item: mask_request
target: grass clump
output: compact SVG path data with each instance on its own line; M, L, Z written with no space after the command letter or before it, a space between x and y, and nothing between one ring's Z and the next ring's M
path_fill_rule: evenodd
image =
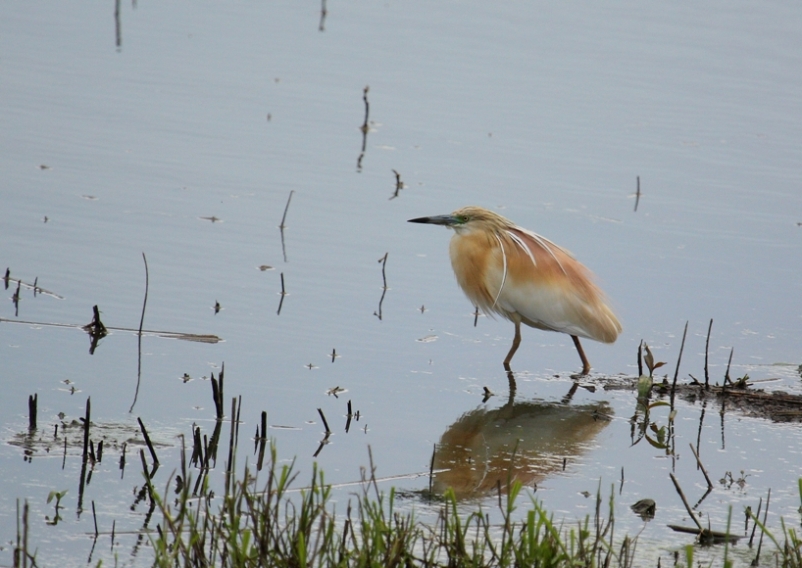
M612 500L608 519L601 518L601 497L597 494L596 513L575 527L556 526L551 516L534 499L522 520L512 520L522 488L520 482L510 482L504 495L498 486L501 523L491 524L489 515L480 510L466 515L459 510L455 494L450 490L438 499L424 491L418 498L437 509L436 521L424 524L416 520L414 512L398 512L395 505L399 497L394 488L387 493L379 490L372 461L369 473L363 468L361 490L348 500L344 514L338 516L322 471L314 467L310 484L299 491L290 488L297 477L293 464L277 466L275 445L271 445L266 484L261 489L247 467L242 475L231 480L219 505L214 506L211 494L201 483L200 497L191 496L189 480L182 480L176 499L169 504L150 485L147 489L164 517L152 539L155 554L154 567L255 567L260 566L319 567L431 567L538 566L547 567L582 566L631 566L635 543L627 538L614 550Z

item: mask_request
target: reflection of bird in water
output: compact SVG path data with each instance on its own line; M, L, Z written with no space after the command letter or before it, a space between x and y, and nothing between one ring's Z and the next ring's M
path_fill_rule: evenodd
M434 468L447 470L435 474L434 487L438 493L451 486L458 498L482 496L494 490L500 481L502 491L506 491L507 481L519 480L524 486L529 486L562 469L564 458L575 458L590 449L592 440L608 423L612 410L605 402L582 406L571 406L555 403L522 402L491 410L482 408L466 412L444 432L436 450Z
M521 341L520 323L539 329L566 333L571 336L582 361L584 375L591 369L578 338L583 337L607 343L613 343L623 328L606 302L603 293L593 282L591 273L567 251L543 237L520 227L500 215L480 207L470 206L458 210L449 215L415 218L409 222L444 225L456 231L450 242L450 258L458 283L471 301L488 315L499 314L515 323L515 334L512 346L503 364L509 371L509 364Z

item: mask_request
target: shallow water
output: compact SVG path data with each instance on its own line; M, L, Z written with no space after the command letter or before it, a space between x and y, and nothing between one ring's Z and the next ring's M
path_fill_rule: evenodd
M62 459L38 451L29 464L13 441L27 430L26 396L38 393L40 437L47 438L57 422L82 417L87 396L92 398L93 422L136 430L139 416L164 447L158 486L178 463L177 434L215 428L209 376L225 362L225 401L242 394L243 439L252 434L264 409L281 454L307 472L323 435L319 407L335 432L316 457L331 483L357 480L370 444L380 476L428 471L432 448L464 415L496 412L508 402L508 380L500 364L512 340L512 324L475 316L453 280L447 256L448 232L405 221L475 203L493 209L571 249L595 273L623 321L624 333L613 346L585 343L598 375L636 374L636 347L644 339L673 376L684 324L690 322L679 377L703 377L705 340L711 317L710 375L720 383L733 347L732 376L779 380L761 386L799 393L799 346L802 342L802 240L800 52L801 13L789 5L718 4L699 7L626 2L613 8L560 4L404 3L330 5L321 32L319 6L152 4L121 4L117 30L112 5L0 5L0 171L0 270L59 295L61 299L23 289L17 313L8 288L0 319L84 325L98 304L106 326L138 329L145 286L144 251L150 275L144 329L220 336L217 345L143 336L139 396L137 334L114 330L90 356L87 334L78 330L0 321L0 357L5 369L0 536L13 540L15 499L28 499L33 511L32 535L47 566L64 551L79 564L90 554L91 515L77 515L79 452ZM686 446L698 443L713 480L745 470L745 487L718 485L702 507L715 525L772 490L771 523L797 516L798 425L777 425L729 411L722 420L710 404L699 435L700 405L678 404L675 460L643 441L631 447L633 392L579 390L570 405L609 404L615 416L562 471L539 480L536 496L557 513L580 517L596 506L580 493L623 483L616 518L633 535L642 524L626 507L646 495L658 502L658 517L642 532L643 554L661 554L691 540L669 532L664 524L688 524L667 474L673 470L689 495L703 494L705 485ZM514 364L520 404L561 404L579 364L569 337L526 329ZM138 470L119 480L119 452L109 448L83 499L96 501L99 525L141 527L145 511L128 512ZM67 488L65 522L45 525L47 493ZM368 84L370 126L362 153L363 90ZM348 399L361 418L344 432ZM291 191L283 245L278 228ZM379 311L384 253L387 289ZM127 556L134 541L130 536L116 550ZM405 184L395 200L395 169ZM278 316L282 273L287 291ZM482 404L483 386L498 395ZM642 192L634 211L637 176ZM666 411L653 413L665 425Z

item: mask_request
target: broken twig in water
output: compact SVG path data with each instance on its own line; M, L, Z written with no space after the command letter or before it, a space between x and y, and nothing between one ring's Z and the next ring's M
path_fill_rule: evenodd
M148 266L145 253L142 253L145 269L145 290L138 334L138 363L137 380L134 399L130 408L128 409L131 414L138 398L138 394L141 381L142 351L142 333L149 288L149 275Z
M50 291L38 286L38 277L36 277L33 284L24 281L20 279L15 279L10 277L10 268L7 269L2 279L4 283L4 287L7 291L9 284L15 282L17 283L17 293L19 294L22 288L34 290L34 296L39 295L46 295L63 301L64 297L51 291Z
M318 412L321 418L325 428L325 433L330 435L331 431L328 424L324 414L321 408L317 408Z
M319 31L321 32L325 31L325 20L327 13L326 0L321 0L321 16L319 24Z
M95 504L94 500L91 501L93 517L94 525L94 535L96 539L99 533L97 523Z
M149 273L147 261L145 253L143 251L142 255L145 269L145 291L140 321L139 329L138 333L141 338L144 321L145 312L147 303L149 287Z
M433 495L432 494L433 486L433 481L434 467L436 455L436 444L433 445L433 450L430 461L429 476L429 496Z
M702 531L703 527L690 507L678 482L676 478L673 473L669 473L669 475L688 513L700 531Z
M285 222L288 210L292 197L294 193L294 190L291 190L288 197L287 203L286 203L281 222L279 226L279 228L283 230L286 226Z
M100 318L98 305L93 305L93 320L82 328L90 335L90 354L93 354L98 344L99 340L106 336L108 333L106 326L102 322Z
M106 327L100 319L100 311L96 305L92 307L92 321L91 321L83 327L91 335L107 335Z
M752 565L756 566L759 565L759 559L762 547L762 543L763 537L766 531L762 530L760 535L757 553ZM765 527L767 522L767 518L770 502L771 489L769 488L767 493L766 506L764 513L763 522L763 526Z
M697 464L699 468L702 472L707 482L709 488L713 488L713 484L709 477L707 472L702 463L697 452L693 446L693 444L689 444L691 450L696 460Z
M142 433L154 463L154 465L158 465L160 463L157 456L154 448L144 424L139 416L137 419Z
M267 411L261 411L261 431L257 440L258 448L257 471L261 471L263 467L266 446L267 438Z
M285 264L287 261L286 249L285 245L284 230L286 227L285 223L288 210L292 197L294 193L294 190L291 190L285 207L281 222L279 226L281 239L283 257Z
M328 444L328 440L331 435L331 431L321 408L317 408L318 412L323 422L325 429L324 437L322 438L316 451L313 455L313 457L317 457L320 453L325 445Z
M688 326L688 322L686 321L681 344L679 352L678 359L673 380L671 392L671 407L673 410L674 398L678 375L685 341L687 333Z
M149 330L143 329L140 333L154 335L165 338L213 344L220 342L221 338L212 334L198 334L156 330ZM87 326L79 324L69 324L10 319L4 318L0 318L0 322L33 326L63 328L78 329L85 331ZM128 332L135 334L139 333L139 329L109 326L105 330L110 331Z
M732 382L730 378L730 368L733 356L734 351L734 347L732 347L731 352L729 356L727 367L725 373L724 379L724 383L725 385Z
M709 376L708 365L709 349L709 345L712 328L713 323L713 319L711 317L709 324L705 348L705 361L704 365L705 383L705 388L709 388Z
M35 430L37 426L37 415L38 397L38 393L33 395L29 395L28 403L29 413L29 430Z
M397 170L393 169L392 170L395 175L396 179L396 184L395 189L393 195L388 200L392 200L399 196L400 190L405 188L405 184L401 180L400 174Z
M382 264L383 291L380 300L378 308L378 312L374 312L374 315L377 316L380 321L382 320L382 307L385 296L388 289L386 277L386 263L389 253L384 253L386 254L377 261Z
M370 87L366 85L363 91L363 99L365 107L365 115L363 124L360 128L362 135L362 147L357 162L357 172L362 172L362 161L365 154L367 137L369 130L369 104L367 96Z
M86 403L85 409L84 426L83 449L82 454L82 458L83 462L86 462L88 458L89 436L90 423L91 407L91 397L88 397Z
M16 290L12 296L12 301L15 307L15 317L18 317L19 302L20 298L20 293L21 281L18 281Z
M638 175L636 178L636 199L634 208L634 212L637 212L639 201L641 195L640 186L640 178Z
M277 315L281 315L280 314L283 304L284 298L288 295L285 290L285 284L283 271L280 275L281 286L281 290L280 294L281 298L277 311Z
M224 362L223 364L217 380L212 372L211 379L213 399L216 410L216 417L218 421L222 420L224 417Z

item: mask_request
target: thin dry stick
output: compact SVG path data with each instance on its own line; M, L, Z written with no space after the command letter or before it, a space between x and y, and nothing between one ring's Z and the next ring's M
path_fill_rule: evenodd
M235 449L237 444L238 416L238 398L232 398L231 405L231 426L229 444L228 462L226 469L226 478L225 483L226 491L226 495L229 495L232 489L232 474L234 473Z
M294 193L294 190L291 190L289 194L287 202L285 206L284 212L282 218L281 223L278 227L283 230L286 226L285 223L288 210L288 209L290 205L291 199Z
M707 482L709 488L713 488L713 484L709 477L709 476L701 461L697 452L693 446L693 444L689 444L691 450L697 462L698 467L702 472Z
M753 522L753 526L750 537L748 546L751 548L753 543L753 540L757 526L757 523ZM755 520L759 519L762 507L762 495L759 500L758 510L756 515L753 515L753 519Z
M287 261L286 248L285 243L284 230L286 226L285 223L286 217L290 203L294 190L291 190L288 199L280 225L279 225L283 257L285 264Z
M85 411L84 434L83 447L82 459L85 464L88 457L89 436L90 422L91 401L91 397L88 397L87 399Z
M328 442L328 440L331 434L330 432L327 432L321 440L317 449L313 455L316 458L320 453L324 447Z
M379 261L377 261L382 263L382 268L383 286L383 290L387 290L388 289L387 285L386 274L386 263L388 256L389 253L385 253L385 254Z
M140 459L145 479L146 479L146 484L145 489L148 489L149 496L152 500L152 494L150 491L150 485L151 475L148 471L147 466L144 450L140 448Z
M22 281L18 281L17 287L15 292L12 297L12 300L15 306L15 317L18 317L18 312L20 296L21 282Z
M221 408L224 399L223 395L224 389L223 390L224 384L225 364L226 363L222 362L220 372L218 376L219 384L219 394L221 402Z
M365 106L365 115L363 124L361 128L365 134L369 129L369 104L368 100L367 95L369 91L369 85L366 85L363 90L363 99ZM364 152L364 145L363 150Z
M712 317L710 320L706 342L705 351L705 362L704 366L705 380L705 389L709 388L709 375L708 368L709 346L710 338L713 322Z
M277 315L281 315L280 314L283 304L284 299L287 294L285 290L285 284L283 271L280 275L281 285L281 290L280 295L281 297L279 305L277 311Z
M37 415L38 397L38 393L33 395L29 395L28 403L29 413L29 430L35 430L37 426Z
M385 296L388 289L386 275L386 263L389 253L385 253L385 255L377 261L382 264L383 292L379 303L378 312L374 312L374 315L377 316L380 321L382 320L382 307Z
M319 24L319 31L323 32L324 30L325 32L325 19L327 14L326 1L327 0L322 0L321 5L321 18Z
M142 254L145 267L145 273L146 277L145 290L139 328L138 331L138 364L137 381L134 398L131 406L128 413L132 413L137 400L141 381L142 351L142 340L143 326L148 295L149 285L149 271L145 253L143 252Z
M436 443L433 447L433 450L430 462L429 479L429 497L432 493L433 479L433 472L436 454Z
M702 405L699 421L699 426L697 432L697 439L696 448L698 452L700 446L703 423L705 416L706 412L707 400L703 400Z
M155 450L142 420L138 416L138 422L140 426L142 432L147 446L152 457L155 465L160 463L157 457Z
M365 106L365 116L363 124L360 128L363 137L361 151L358 157L357 164L357 172L361 172L362 168L362 162L366 149L367 135L369 131L369 105L367 95L369 91L369 86L365 86L363 93L363 99Z
M325 428L325 432L327 435L331 433L331 431L328 424L324 414L321 408L317 409L322 420Z
M401 179L400 174L397 170L393 169L392 170L395 175L396 179L396 185L395 190L393 194L388 200L392 200L398 196L401 189L404 189L405 186Z
M730 382L731 382L729 373L734 351L734 347L731 347L731 352L729 356L727 367L725 372L724 383L725 385Z
M99 533L98 529L96 513L95 504L94 500L92 500L92 509L94 525L95 537L96 539Z
M345 427L345 432L348 433L350 428L351 421L353 416L352 411L352 404L351 400L348 400L347 405L347 419Z
M23 514L23 556L24 562L23 566L27 567L28 563L29 554L28 553L28 526L29 528L28 520L29 506L26 498L24 503Z
M114 15L115 21L115 44L119 53L121 47L122 41L122 36L120 14L121 0L115 0L115 11Z
M640 178L638 175L636 178L636 200L634 208L634 212L637 212L638 205L641 194L640 187Z
M761 530L759 541L758 548L755 559L753 563L755 566L759 565L759 559L762 547L762 543L765 532L764 530ZM771 489L769 488L767 493L766 508L764 512L763 523L764 528L767 522L767 517L769 508L770 500Z
M258 452L257 470L260 471L262 470L265 452L267 437L267 415L266 411L262 411L261 416L261 432L258 440L259 454Z
M694 514L690 507L678 482L673 473L669 473L671 479L674 484L677 491L687 511L700 531L704 530L702 526Z
M148 297L149 283L149 274L147 260L144 251L142 254L145 267L146 282L144 299L142 309L139 330L139 334L141 338L143 326L146 306Z
M674 398L676 385L683 351L688 327L688 321L686 321L682 340L677 363L673 380L671 392L671 406L673 409Z

